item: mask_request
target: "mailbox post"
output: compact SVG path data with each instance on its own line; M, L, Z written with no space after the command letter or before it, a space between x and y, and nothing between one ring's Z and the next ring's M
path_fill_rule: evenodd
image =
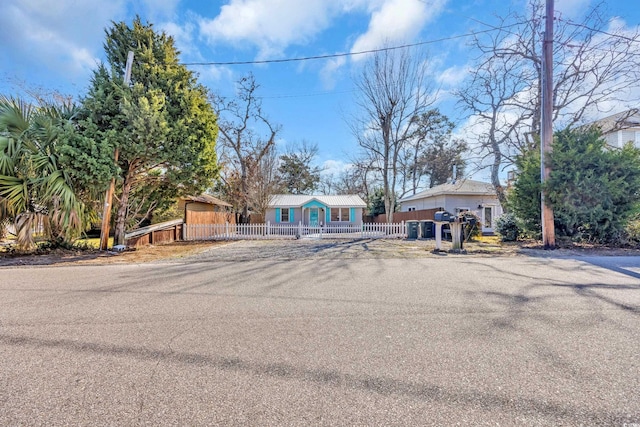
M453 215L446 211L437 211L434 216L434 221L436 225L436 250L441 250L442 238L442 224L448 223L450 227L452 240L452 250L457 251L462 250L462 244L463 226L466 221L462 218Z
M452 244L452 251L458 251L462 249L462 241L463 227L464 221L459 217L455 217L454 221L450 226L451 230Z
M435 250L441 250L442 240L442 225L446 223L452 223L453 219L452 215L446 211L437 211L434 216L436 240L436 245Z

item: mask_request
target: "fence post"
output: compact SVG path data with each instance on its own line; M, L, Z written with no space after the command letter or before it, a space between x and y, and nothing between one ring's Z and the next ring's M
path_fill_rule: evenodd
M406 228L405 227L405 222L404 219L401 223L401 228L400 233L402 238L406 238L408 237L405 233Z
M298 228L298 236L301 237L302 237L302 231L303 233L302 225L302 221L299 221Z
M270 226L270 221L267 221L266 228L266 233L267 237L270 236L270 230L271 224Z
M227 221L225 224L225 240L228 240L229 238L229 224Z

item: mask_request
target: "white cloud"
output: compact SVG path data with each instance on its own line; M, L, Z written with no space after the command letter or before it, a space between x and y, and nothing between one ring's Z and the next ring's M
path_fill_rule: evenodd
M180 0L143 0L144 5L145 3L147 14L153 22L154 20L170 18L177 13L176 12Z
M19 79L31 79L34 74L40 74L41 78L56 79L67 82L72 81L82 82L83 88L88 82L88 77L91 69L95 68L104 37L103 29L113 20L123 15L125 10L125 0L118 0L106 2L96 2L92 0L60 0L53 2L46 0L11 0L3 6L3 11L0 15L0 55L6 63L12 64L12 77ZM28 81L27 84L37 84L41 82Z
M264 58L281 55L286 47L293 44L304 44L330 25L330 18L336 11L339 1L309 0L302 2L298 0L232 0L229 4L222 6L220 14L212 20L202 19L200 23L200 33L211 42L222 40L238 45L249 43L259 48L259 57Z
M173 37L177 49L182 53L186 55L199 55L194 40L195 24L188 22L182 26L174 22L166 22L157 26L160 30Z
M321 167L322 169L321 174L327 176L333 175L335 177L339 176L340 174L349 170L353 167L352 163L345 162L341 160L330 159L323 162Z
M569 18L575 18L581 16L590 6L592 0L556 0L554 7L556 16L561 16Z
M462 66L453 66L446 69L436 76L436 81L442 85L448 87L456 87L460 85L469 74L469 67L466 65Z
M326 61L320 72L320 76L323 86L327 90L331 90L335 88L336 82L336 74L339 69L346 63L346 57L336 57L338 58L333 58Z
M399 42L413 39L423 28L429 22L441 12L447 0L388 0L383 3L372 13L367 32L358 37L352 47L351 52L365 51L381 47L387 43Z

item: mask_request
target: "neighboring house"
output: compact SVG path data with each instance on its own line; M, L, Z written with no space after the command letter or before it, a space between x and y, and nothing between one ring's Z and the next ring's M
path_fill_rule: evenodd
M305 225L318 226L362 225L363 211L366 207L366 203L357 195L332 195L328 196L322 195L273 195L265 214L265 221L273 224L278 223L288 223L297 224L301 222Z
M405 197L398 201L401 205L400 212L407 212L416 210L441 209L454 214L464 211L470 211L478 216L482 220L482 233L492 233L494 229L495 219L504 212L497 198L495 189L492 184L467 179L457 180L457 181L436 186L411 196Z
M622 148L627 142L633 142L636 147L640 148L640 112L636 109L618 113L594 122L593 125L600 127L604 138L609 146L618 148Z

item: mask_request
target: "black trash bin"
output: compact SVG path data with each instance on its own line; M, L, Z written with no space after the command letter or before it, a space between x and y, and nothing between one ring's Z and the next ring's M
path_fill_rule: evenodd
M435 237L435 224L433 221L429 220L421 220L420 223L421 238L426 238L426 239Z
M406 221L407 237L409 239L416 239L418 238L419 230L419 222L414 220L410 220L412 221Z

